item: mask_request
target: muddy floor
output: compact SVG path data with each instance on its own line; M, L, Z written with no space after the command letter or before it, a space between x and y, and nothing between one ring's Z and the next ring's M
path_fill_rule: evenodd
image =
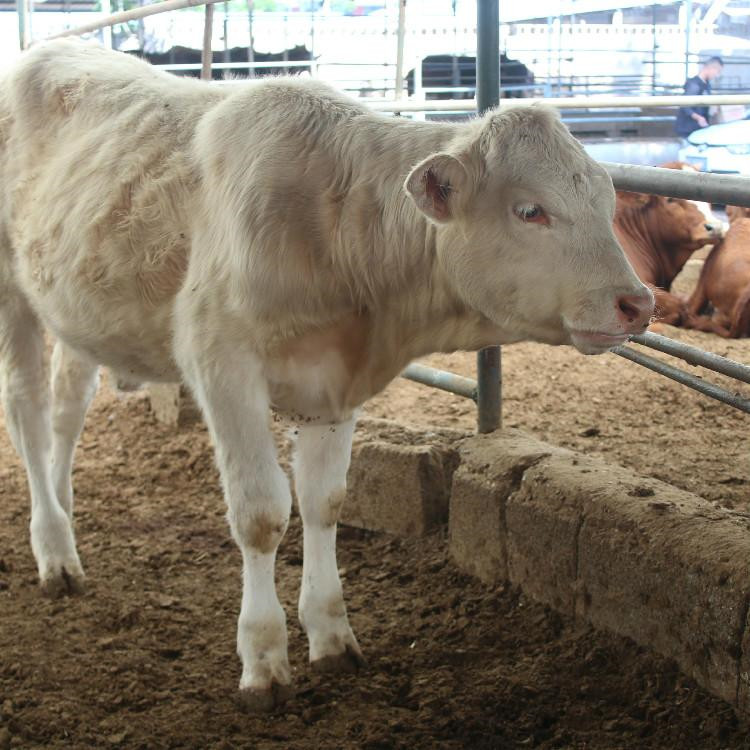
M747 730L738 726L730 707L702 692L670 663L621 638L582 629L506 587L491 590L458 573L449 560L442 535L415 542L341 528L338 555L352 623L370 664L365 673L337 677L310 673L295 610L301 567L301 534L296 517L279 553L278 590L288 614L297 696L275 716L245 716L234 697L240 669L233 649L240 594L240 557L229 536L205 429L199 426L177 433L155 423L143 394L117 395L104 387L90 410L75 469L77 537L89 584L85 596L51 602L40 597L27 536L28 506L25 478L4 432L0 430L0 748L111 748L280 749L585 748L592 750L750 748ZM541 438L605 458L694 491L722 505L746 511L750 492L750 434L747 417L648 373L612 355L588 359L567 349L521 345L504 349L504 424L521 427ZM472 404L400 380L368 406L368 413L408 422L472 426ZM680 337L750 362L750 342L726 342L691 332ZM432 363L471 375L474 355L434 356Z
M503 348L503 425L526 430L543 440L603 458L691 491L723 506L744 511L750 510L750 417L612 354L587 358L566 347L521 344ZM475 408L472 402L400 379L367 405L367 413L373 416L422 421L471 429L475 426ZM660 333L741 362L750 363L750 339L726 340L709 334L663 326ZM476 356L470 353L430 356L425 363L475 378ZM676 364L729 390L750 397L750 387L700 368L694 368L659 353L633 345L648 355Z

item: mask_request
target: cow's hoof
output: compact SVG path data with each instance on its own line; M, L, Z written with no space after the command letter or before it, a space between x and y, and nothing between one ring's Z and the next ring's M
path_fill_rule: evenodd
M314 671L326 673L353 673L365 669L367 665L365 660L359 650L350 645L347 645L345 651L339 654L324 656L311 662L311 666Z
M84 577L82 572L75 575L71 574L63 567L58 575L49 576L40 582L40 587L43 595L49 598L55 599L67 596L82 595L85 591Z
M274 681L269 688L260 689L256 688L244 688L239 691L239 699L244 710L250 713L268 713L273 711L294 697L295 693L294 687L291 684L283 685Z

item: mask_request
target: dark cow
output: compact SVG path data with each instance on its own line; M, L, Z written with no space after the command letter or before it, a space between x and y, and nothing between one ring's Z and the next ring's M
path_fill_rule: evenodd
M155 65L188 64L201 64L201 50L180 46L175 46L163 53L153 53L140 50L129 52ZM312 53L305 47L299 45L280 53L268 53L254 52L254 62L306 61L312 59ZM232 47L226 53L222 50L213 50L212 57L212 63L235 62L248 62L248 47ZM248 68L232 68L212 69L212 79L221 80L228 76L233 77L248 77ZM274 67L260 67L255 69L255 75L259 77L280 74L284 68ZM184 70L172 71L177 75L200 77L201 70L197 68L193 70ZM288 71L293 73L311 70L310 66L295 66Z
M443 55L431 55L422 59L422 84L424 89L437 88L468 88L470 91L444 92L425 92L425 99L474 99L476 84L476 58L469 56ZM508 58L503 52L500 63L501 97L506 98L520 98L526 96L527 92L523 90L508 90L501 87L533 85L534 76L530 69L518 60ZM407 89L410 96L414 94L414 69L407 73Z

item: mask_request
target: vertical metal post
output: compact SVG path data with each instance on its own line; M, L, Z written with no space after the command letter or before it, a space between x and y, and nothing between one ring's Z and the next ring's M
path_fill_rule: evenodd
M550 98L552 94L551 82L552 80L552 66L553 44L554 22L553 18L550 14L547 18L547 76L545 84L544 93L544 98Z
M212 66L212 41L213 19L213 14L214 4L205 5L204 33L203 37L202 60L201 79L206 80L211 80L212 76L211 68Z
M686 15L685 27L686 31L685 36L685 79L687 80L690 76L690 35L692 22L693 10L692 0L685 0L685 17Z
M230 62L229 39L228 40L229 26L229 7L228 2L224 2L223 7L223 62L226 63Z
M477 106L480 113L499 104L500 68L499 41L499 0L477 0L477 51L476 68L477 90ZM478 433L488 433L497 429L501 422L501 356L500 347L490 347L480 351L477 356L477 385Z
M102 29L102 38L103 44L107 49L112 49L113 45L113 26L107 26ZM107 16L111 14L111 4L110 0L101 0L101 8L103 16Z
M311 9L310 16L310 68L310 75L313 77L317 77L317 66L315 60L315 11Z
M30 43L30 30L28 6L28 0L17 0L16 6L17 8L19 35L19 41L20 49L24 50L28 48Z
M397 54L395 84L395 99L401 99L403 94L404 82L404 58L405 36L405 26L406 0L399 0L399 9L397 39Z
M656 95L657 79L657 35L656 12L656 5L651 5L652 36L652 95Z
M248 62L252 64L255 62L254 51L254 32L253 28L254 14L254 0L247 0L248 24L249 35L248 58ZM252 66L248 71L248 78L255 78L255 70Z

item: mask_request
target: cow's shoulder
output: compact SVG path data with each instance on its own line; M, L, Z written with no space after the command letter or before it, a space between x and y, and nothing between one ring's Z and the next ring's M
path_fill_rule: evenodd
M159 98L175 100L218 97L209 88L197 81L172 76L131 55L116 53L93 44L63 39L40 44L22 55L9 73L4 86L15 116L30 124L67 118L80 109L86 113L120 111L130 103Z

